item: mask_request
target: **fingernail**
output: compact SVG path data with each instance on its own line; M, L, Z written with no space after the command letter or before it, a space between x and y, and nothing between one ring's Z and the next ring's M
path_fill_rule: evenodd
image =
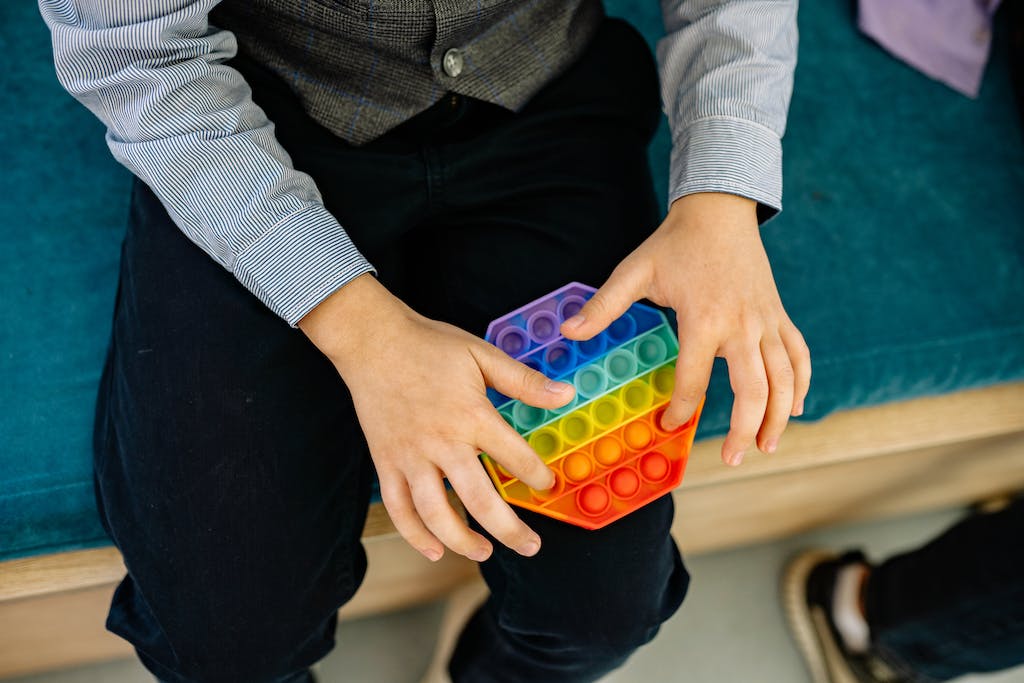
M569 384L548 379L545 384L546 391L558 394L562 393L571 388Z
M442 554L441 552L435 549L428 549L421 551L430 561L435 562L441 558Z
M665 431L673 431L681 425L674 420L670 420L663 415L661 422L661 428Z
M801 416L804 411L804 402L802 399L793 410L792 416Z
M536 554L539 550L540 546L540 542L538 538L538 540L532 540L527 542L522 546L520 550L520 554L527 556L532 556Z
M490 555L490 549L486 547L480 548L470 553L469 556L470 559L477 562L482 562L488 559Z
M734 467L738 466L742 463L744 456L744 452L743 451L736 453L731 457L729 461L730 465Z
M770 454L775 452L777 450L778 442L778 438L772 438L765 442L765 452Z
M578 313L566 320L563 324L566 327L571 330L582 326L586 319L582 313Z

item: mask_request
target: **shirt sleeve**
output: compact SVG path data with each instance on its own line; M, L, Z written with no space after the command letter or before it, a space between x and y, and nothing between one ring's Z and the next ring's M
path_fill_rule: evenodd
M784 133L797 55L797 0L661 0L666 34L657 46L663 101L673 138L669 186L669 203L684 195L700 192L726 192L758 201L760 219L765 220L782 210L782 159L781 138Z
M40 12L51 30L57 75L62 85L107 125L107 143L115 158L151 187L183 233L223 266L275 313L293 326L320 302L356 276L374 270L326 208L312 178L294 169L289 156L274 137L273 124L252 100L251 91L240 73L222 63L237 54L234 34L210 26L207 15L218 0L148 0L133 2L102 0L39 0Z

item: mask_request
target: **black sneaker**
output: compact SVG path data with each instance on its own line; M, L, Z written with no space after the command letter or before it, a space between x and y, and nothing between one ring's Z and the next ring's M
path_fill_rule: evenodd
M784 612L791 632L810 673L813 683L909 683L909 679L898 674L874 653L855 654L848 651L834 624L832 616L833 591L838 571L849 564L869 564L861 551L849 551L840 556L825 550L808 550L795 557L788 565L782 577L781 594Z

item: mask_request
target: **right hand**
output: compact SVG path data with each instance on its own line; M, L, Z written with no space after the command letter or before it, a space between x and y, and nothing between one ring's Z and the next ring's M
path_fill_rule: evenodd
M425 318L413 311L367 274L353 280L304 317L298 326L333 363L350 390L377 471L383 501L397 530L414 549L436 562L447 548L476 561L488 559L493 549L488 540L471 529L448 503L443 481L446 477L468 512L501 543L528 557L540 550L540 537L518 517L495 489L478 458L482 451L532 488L543 491L554 483L553 473L486 399L485 386L539 408L553 409L567 404L574 395L571 385L553 381L515 361L499 349L454 326Z

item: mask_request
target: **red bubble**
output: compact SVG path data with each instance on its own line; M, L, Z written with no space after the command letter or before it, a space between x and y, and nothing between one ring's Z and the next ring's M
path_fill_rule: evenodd
M626 500L636 494L639 489L640 481L635 471L628 468L621 468L612 473L609 478L609 483L613 493L618 497Z
M577 496L577 502L578 506L584 513L594 516L598 515L606 511L610 505L611 499L608 491L603 486L596 484L590 484L580 490Z
M644 478L650 481L655 482L660 481L669 475L670 465L668 458L660 452L654 451L643 456L640 461L640 471Z

